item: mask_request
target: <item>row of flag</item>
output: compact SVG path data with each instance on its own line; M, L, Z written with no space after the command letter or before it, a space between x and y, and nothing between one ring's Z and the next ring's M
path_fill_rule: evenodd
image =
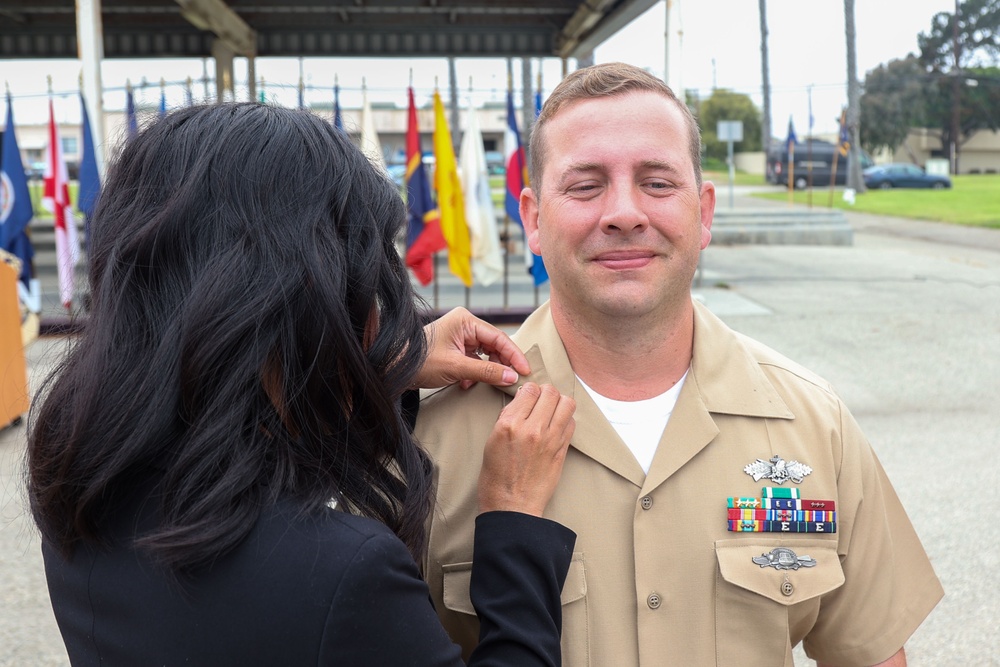
M486 287L504 276L504 263L489 182L482 134L475 108L470 110L457 162L440 95L435 91L433 97L434 119L433 145L435 158L434 189L437 194L436 206L432 200L429 181L423 164L413 87L408 89L408 118L406 138L406 180L408 214L406 263L421 284L428 285L434 280L434 253L447 249L449 270L469 288L474 281ZM509 219L524 229L519 210L520 193L529 183L527 164L517 125L512 93L507 91L507 125L505 129L505 209ZM544 283L548 276L541 258L532 254L525 242L525 262L536 286ZM536 116L541 110L540 92L536 97ZM365 99L362 116L371 116ZM366 142L364 124L362 128L362 145Z
M475 110L471 110L457 162L440 95L435 91L433 98L435 125L432 140L436 164L433 188L437 195L436 202L431 198L431 187L422 160L413 87L408 89L408 119L406 141L406 181L408 214L406 262L420 283L426 285L434 280L434 253L447 249L449 268L468 288L474 281L487 287L503 277L504 267L488 178L481 130ZM31 278L31 260L34 253L26 230L33 214L26 180L17 145L11 100L8 92L6 128L0 165L0 246L22 259L23 301L40 307L37 282ZM67 308L71 306L79 247L70 203L65 160L50 98L49 138L46 152L43 206L54 215L61 301ZM512 93L508 91L505 136L506 193L505 208L508 218L523 228L519 210L520 191L529 185L527 165L516 118ZM83 147L77 207L88 222L100 187L92 133L85 102L81 93ZM363 87L361 148L375 163L385 167L367 94ZM549 279L542 258L533 255L525 242L525 264L536 286ZM126 85L125 122L128 137L139 132L132 86ZM838 153L845 157L851 148L845 109L841 110ZM785 143L789 170L794 169L794 150L798 142L791 116ZM344 129L339 99L339 85L334 85L334 126ZM159 116L167 114L166 96L161 85ZM535 114L541 113L541 91L535 94ZM299 106L305 108L300 89ZM795 178L789 173L790 188Z
M435 159L434 184L430 182L423 164L413 87L409 87L406 144L406 182L408 214L406 264L424 286L434 281L434 254L447 249L449 270L469 288L475 282L484 286L492 285L504 276L504 264L488 175L483 140L476 111L471 109L457 160L441 99L436 90L433 96L434 117L433 148ZM20 280L21 299L35 312L41 309L38 282L32 276L33 249L27 231L33 212L28 186L17 143L12 101L8 91L6 120L0 165L0 247L19 257L23 265ZM79 247L68 187L68 176L51 98L45 163L43 207L53 214L61 302L68 310L73 303L75 267L79 259ZM505 211L510 219L523 228L519 210L520 191L529 185L527 163L518 128L511 91L507 95ZM89 241L89 221L101 186L89 116L82 92L82 152L76 208L85 216L85 239ZM386 168L367 95L363 88L361 149L373 162ZM132 87L127 84L124 113L127 137L136 135L139 127ZM533 255L525 242L525 264L536 286L549 279L541 258ZM344 131L338 88L335 84L333 125ZM161 87L159 118L167 114L166 97ZM535 116L541 111L541 92L535 93Z
M22 267L18 285L20 298L34 313L40 311L41 303L38 281L32 275L33 248L27 232L28 225L33 217L33 209L26 177L17 142L12 100L9 91L6 98L7 110L0 164L0 247L20 258ZM48 132L44 168L42 207L53 213L60 298L63 306L70 310L74 292L74 276L80 248L69 194L68 175L52 101L50 96ZM76 207L89 220L101 187L89 116L84 98L81 93L83 147Z

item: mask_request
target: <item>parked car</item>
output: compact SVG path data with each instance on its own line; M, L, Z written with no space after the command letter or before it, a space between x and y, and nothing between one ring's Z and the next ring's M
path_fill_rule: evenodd
M949 188L953 185L948 177L938 175L928 174L921 168L912 164L898 163L874 166L864 170L863 174L866 187L870 189L915 188L927 188L940 189Z

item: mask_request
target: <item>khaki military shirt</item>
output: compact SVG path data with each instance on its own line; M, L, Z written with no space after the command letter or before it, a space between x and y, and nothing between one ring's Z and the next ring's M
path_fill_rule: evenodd
M851 415L826 382L760 344L735 333L703 307L696 303L693 362L647 475L577 381L546 305L536 310L514 337L532 365L531 381L552 384L577 401L577 425L560 483L545 515L577 532L576 550L563 591L563 662L570 666L688 665L793 666L791 648L802 640L811 658L839 665L871 665L895 654L944 593L885 473ZM444 625L468 656L479 632L468 592L477 501L476 489L483 445L509 393L481 384L466 392L453 387L423 398L415 433L436 461L437 503L432 515L425 574ZM776 456L813 468L797 485L802 498L834 500L838 514L835 533L728 532L727 497L759 497L768 480L756 481L743 470L748 464ZM815 561L815 565L783 570L753 562L782 546Z

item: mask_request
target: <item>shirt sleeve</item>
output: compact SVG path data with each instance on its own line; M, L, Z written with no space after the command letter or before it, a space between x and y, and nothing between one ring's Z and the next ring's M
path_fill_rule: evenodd
M838 484L843 502L839 508L841 526L846 527L839 553L846 583L823 598L817 623L803 641L807 655L818 661L841 665L871 665L885 660L898 651L943 596L943 590L917 535L883 468L853 418L841 403L842 465Z
M480 667L559 665L560 610L559 594L569 566L575 535L563 526L547 520L509 512L491 512L477 519L476 548L472 577L473 602L484 617L481 637L485 645L474 653L468 664ZM324 665L391 665L402 664L439 667L463 665L460 647L449 639L435 612L426 586L405 546L392 534L381 534L364 541L348 568L332 601L321 649Z

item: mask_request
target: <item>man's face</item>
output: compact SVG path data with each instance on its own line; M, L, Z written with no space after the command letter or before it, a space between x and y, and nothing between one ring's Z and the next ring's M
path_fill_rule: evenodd
M708 245L715 200L714 186L708 182L698 186L689 152L690 140L682 113L670 99L650 91L575 102L558 112L545 127L546 154L540 192L525 190L521 198L521 213L531 250L542 255L550 277L552 305L572 312L576 316L637 316L690 301L690 288L700 251Z

